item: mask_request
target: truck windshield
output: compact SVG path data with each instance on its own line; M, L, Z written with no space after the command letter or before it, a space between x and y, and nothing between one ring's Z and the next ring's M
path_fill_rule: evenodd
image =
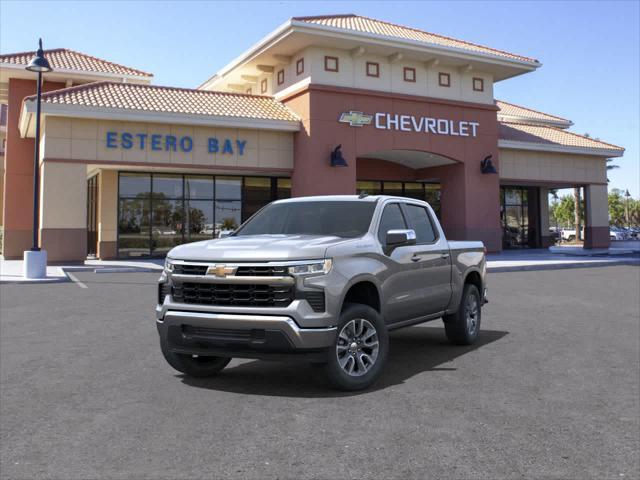
M376 204L375 202L369 201L301 201L297 202L275 203L267 206L261 210L241 227L234 235L240 236L253 235L280 234L328 235L351 238L362 236L368 231Z

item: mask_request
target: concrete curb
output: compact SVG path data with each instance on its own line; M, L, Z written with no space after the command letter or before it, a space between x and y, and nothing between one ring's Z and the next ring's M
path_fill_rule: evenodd
M504 266L495 266L487 265L487 271L491 273L516 272L521 271L532 271L557 270L583 268L590 268L625 265L640 266L640 259L627 259L625 260L600 261L573 263L551 264L524 265Z

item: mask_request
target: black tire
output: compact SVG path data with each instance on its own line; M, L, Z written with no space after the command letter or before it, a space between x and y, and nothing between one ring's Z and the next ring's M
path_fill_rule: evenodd
M460 345L470 345L474 343L478 337L481 323L481 301L480 294L476 286L471 284L465 284L462 296L458 310L453 314L443 317L447 339L453 344ZM471 311L475 303L475 314Z
M387 328L380 314L372 308L366 305L349 303L344 305L338 324L336 339L329 351L325 370L331 384L338 389L349 391L353 391L365 389L375 382L381 374L387 359L389 348L389 340ZM352 372L347 372L351 366Z
M228 357L200 356L196 357L190 355L174 353L169 350L165 341L161 340L161 349L164 357L169 364L178 371L192 377L208 377L213 376L220 372L232 359Z
M571 242L575 240L576 239L575 235L570 235L569 237L568 235L567 241Z

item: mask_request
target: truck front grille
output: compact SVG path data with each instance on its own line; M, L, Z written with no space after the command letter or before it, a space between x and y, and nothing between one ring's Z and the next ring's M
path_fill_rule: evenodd
M172 293L173 300L178 303L220 306L248 306L271 307L286 307L293 301L294 295L293 287L284 285L250 284L222 284L190 283L186 282L173 286Z
M239 266L236 272L236 276L280 276L287 275L287 266Z
M177 274L192 275L205 275L207 271L208 267L207 265L201 265L179 264L174 265L173 273Z

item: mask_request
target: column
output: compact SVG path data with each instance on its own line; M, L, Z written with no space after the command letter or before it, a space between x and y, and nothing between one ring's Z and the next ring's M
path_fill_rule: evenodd
M102 170L99 175L98 186L98 258L103 260L117 258L117 245L118 185L118 172L114 170Z
M87 254L86 212L87 206L87 190L86 165L79 163L57 163L45 161L41 166L41 185L40 206L41 212L40 235L42 247L47 251L49 262L55 262L85 261Z
M541 248L547 248L553 244L553 238L549 229L549 188L539 187L539 216L540 236Z
M584 248L608 248L610 244L609 227L608 202L608 196L607 185L588 185L584 188L585 196L585 233Z

